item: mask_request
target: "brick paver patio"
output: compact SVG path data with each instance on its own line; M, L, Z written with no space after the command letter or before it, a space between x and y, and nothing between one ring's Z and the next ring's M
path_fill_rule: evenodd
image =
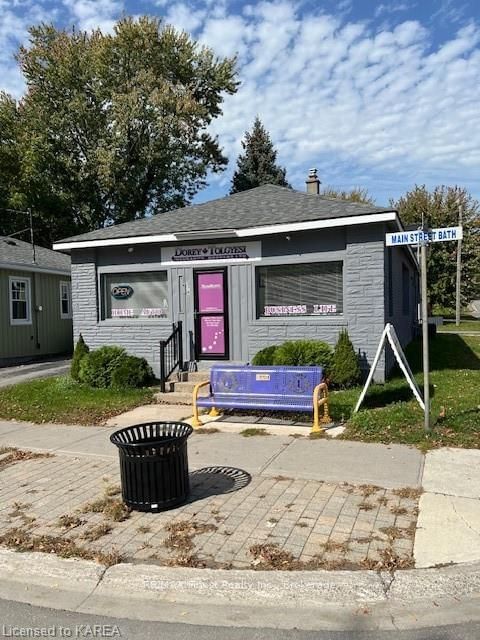
M52 457L25 460L0 467L0 538L16 530L27 536L49 536L73 540L82 547L108 553L116 549L124 560L199 566L243 568L270 567L294 568L299 560L303 567L348 568L373 568L411 565L413 545L418 509L418 490L388 490L370 485L356 486L260 475L251 477L240 470L210 468L193 472L191 478L192 493L188 504L159 514L131 512L124 521L114 521L112 514L92 511L91 502L105 498L105 504L119 504L117 490L119 483L118 461L84 456L56 455Z

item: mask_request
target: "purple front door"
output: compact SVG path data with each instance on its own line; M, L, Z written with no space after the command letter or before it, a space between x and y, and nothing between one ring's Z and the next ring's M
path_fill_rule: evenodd
M196 351L197 359L228 359L228 342L227 291L227 274L225 269L212 271L195 271L195 278Z

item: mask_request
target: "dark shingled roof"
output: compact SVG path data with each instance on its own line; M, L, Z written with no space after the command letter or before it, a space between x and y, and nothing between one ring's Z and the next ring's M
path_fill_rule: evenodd
M271 185L266 185L201 204L190 206L155 215L151 217L108 227L65 239L58 242L101 240L183 232L248 228L260 226L354 216L392 211L392 208L378 207L319 196L296 191L287 188Z
M36 260L33 264L32 249L31 244L14 238L0 236L0 269L5 263L9 265L28 266L32 268L50 269L70 273L71 267L71 261L69 256L40 246L35 245Z

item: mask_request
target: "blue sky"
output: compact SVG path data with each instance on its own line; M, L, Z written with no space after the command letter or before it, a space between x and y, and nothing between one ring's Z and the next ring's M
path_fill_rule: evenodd
M279 162L287 168L287 177L295 188L302 190L309 167L317 167L322 183L344 189L359 186L367 188L381 206L418 183L463 185L480 199L480 0L323 0L242 2L238 0L195 0L0 0L0 87L20 98L24 86L12 56L19 44L28 42L27 26L43 21L90 30L96 26L108 32L121 14L162 16L179 29L184 29L222 55L238 54L240 87L236 95L225 98L224 115L211 126L231 162L227 172L209 177L209 187L196 196L198 202L227 194L241 139L258 113L279 151Z

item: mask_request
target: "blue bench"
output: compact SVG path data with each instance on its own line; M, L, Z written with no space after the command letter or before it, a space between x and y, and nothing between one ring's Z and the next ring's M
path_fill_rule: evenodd
M282 366L214 365L210 372L210 380L196 384L193 393L193 426L198 427L203 424L199 419L198 408L210 408L210 415L218 415L217 408L281 411L303 411L313 413L313 431L321 431L320 423L330 423L328 408L328 389L324 379L324 369L318 366ZM199 396L199 390L206 385L210 385L209 396ZM324 408L320 418L320 407Z

